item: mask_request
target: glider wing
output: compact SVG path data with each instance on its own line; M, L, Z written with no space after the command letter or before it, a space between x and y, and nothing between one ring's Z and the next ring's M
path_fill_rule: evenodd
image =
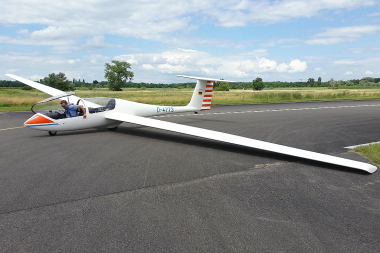
M23 78L12 74L7 74L5 75L9 77L16 80L29 86L36 89L48 94L54 97L56 96L60 98L62 100L69 100L72 102L76 101L75 102L81 98L71 94L72 93L67 93L68 96L60 96L65 94L65 92L55 88L42 84ZM100 106L90 101L86 101L86 105L94 107ZM67 98L69 97L70 99Z
M6 76L7 76L18 81L36 89L37 89L52 96L56 96L61 94L65 92L46 85L35 82L12 74L6 74Z
M170 122L137 116L120 113L111 113L105 117L109 119L131 123L155 128L189 135L224 142L268 151L311 160L342 166L365 171L371 173L375 172L378 168L370 164L333 156L295 148L289 147L283 145L275 144L249 138L211 130L199 128L191 126L183 125Z

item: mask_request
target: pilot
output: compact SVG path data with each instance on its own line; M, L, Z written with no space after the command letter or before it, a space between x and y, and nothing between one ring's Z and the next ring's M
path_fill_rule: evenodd
M83 113L83 118L86 118L86 112L82 105L67 104L69 103L65 100L62 100L60 103L61 107L65 109L65 112L66 118L76 117L77 115L77 108L79 108Z

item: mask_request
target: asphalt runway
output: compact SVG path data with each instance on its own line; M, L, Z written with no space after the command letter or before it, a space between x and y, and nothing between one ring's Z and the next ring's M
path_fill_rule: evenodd
M271 153L124 123L114 132L98 129L58 133L54 138L43 132L21 127L23 122L31 116L31 112L0 113L0 252L7 252L377 252L380 247L380 172L368 174L344 168L278 155ZM367 162L365 158L347 151L344 147L365 143L380 141L380 100L361 101L315 102L248 105L212 106L212 110L198 114L184 114L154 118L168 121L230 133L256 139Z

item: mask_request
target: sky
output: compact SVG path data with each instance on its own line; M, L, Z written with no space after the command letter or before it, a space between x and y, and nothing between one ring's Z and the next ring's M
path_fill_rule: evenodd
M85 1L59 0L22 0L12 1L0 0L1 7L0 22L0 79L9 80L4 74L10 73L34 80L38 80L52 73L64 72L68 78L84 79L88 82L104 80L104 65L114 60L126 61L131 64L135 82L162 83L188 82L177 74L207 77L249 82L259 76L265 81L305 81L309 78L321 77L323 82L332 79L339 80L360 79L364 77L380 77L380 0L222 0L123 0L89 0Z

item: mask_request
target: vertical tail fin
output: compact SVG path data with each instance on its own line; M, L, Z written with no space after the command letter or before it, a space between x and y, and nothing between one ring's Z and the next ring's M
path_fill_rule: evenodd
M214 81L232 82L234 81L221 80L209 78L198 77L188 76L178 75L178 77L182 77L186 78L195 79L197 80L197 83L195 89L194 89L192 97L187 107L191 108L195 111L210 110L211 106L212 97L212 93L214 85Z

